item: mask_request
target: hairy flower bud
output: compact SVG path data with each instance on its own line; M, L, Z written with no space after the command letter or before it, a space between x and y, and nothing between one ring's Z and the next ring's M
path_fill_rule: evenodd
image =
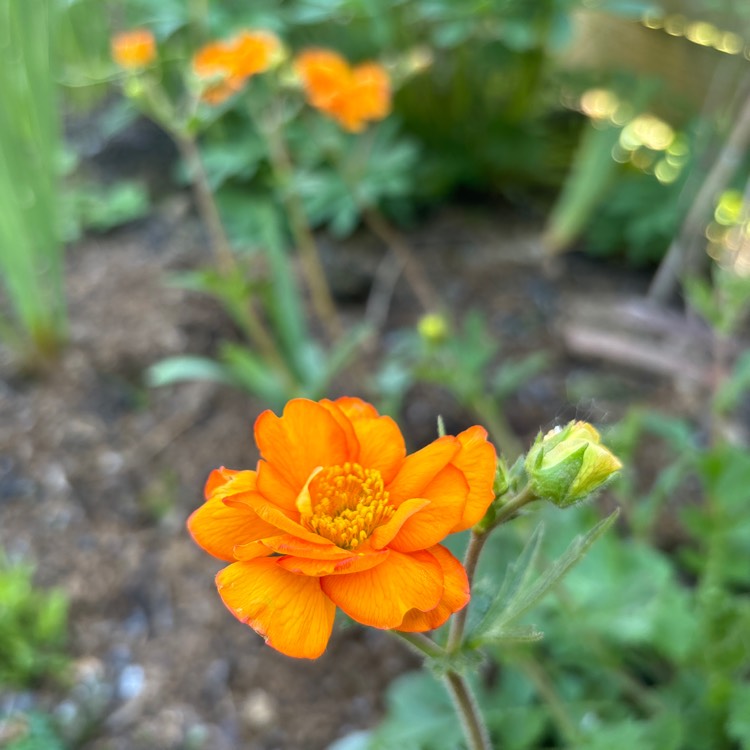
M561 507L566 507L584 499L602 487L623 467L621 461L600 442L600 434L587 422L576 421L554 429L543 436L539 436L526 457L525 466L534 494L540 498L547 499Z

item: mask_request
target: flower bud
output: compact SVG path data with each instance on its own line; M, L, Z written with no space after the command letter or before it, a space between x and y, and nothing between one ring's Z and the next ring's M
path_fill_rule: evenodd
M526 457L525 466L534 494L540 498L549 500L560 507L566 507L584 499L602 487L622 467L622 463L600 441L599 433L588 423L578 421L554 429L543 436L539 436Z
M439 344L446 340L449 333L449 328L448 323L442 315L435 313L429 313L420 318L417 327L418 333L424 341L430 344Z

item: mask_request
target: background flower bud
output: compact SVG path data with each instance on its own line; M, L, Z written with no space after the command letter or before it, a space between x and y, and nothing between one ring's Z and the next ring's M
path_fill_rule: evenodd
M623 466L618 458L601 443L599 434L589 423L577 421L562 428L557 428L538 438L527 455L525 465L533 491L539 498L548 499L562 508L584 499L602 487Z
M442 315L435 313L431 313L423 316L419 321L417 325L417 329L419 334L423 340L431 344L438 344L443 342L447 337L449 333L449 328L448 323Z

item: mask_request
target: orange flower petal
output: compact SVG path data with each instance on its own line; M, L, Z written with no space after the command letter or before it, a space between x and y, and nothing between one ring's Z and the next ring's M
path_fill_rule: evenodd
M451 615L466 606L470 599L470 589L468 579L462 564L453 556L451 552L441 545L436 545L428 550L437 560L443 569L444 577L444 591L440 602L436 608L427 612L422 612L416 609L410 610L397 630L411 632L421 632L434 629L444 624Z
M359 419L376 419L380 416L375 407L362 399L357 397L339 397L333 403L352 421Z
M190 516L187 522L188 530L197 544L214 556L225 561L235 560L234 550L235 546L255 541L271 534L279 534L278 529L260 519L252 509L245 505L227 506L219 496L213 496Z
M326 576L320 579L322 589L334 603L355 620L363 624L385 629L395 628L401 624L407 612L415 608L421 611L429 611L439 604L443 591L443 575L442 568L435 557L428 552L422 551L406 555L392 551L382 563L369 570L347 575Z
M286 570L298 574L318 577L323 576L355 573L371 569L385 561L390 553L388 549L375 552L352 554L343 559L330 560L314 559L288 556L279 559L278 564Z
M146 66L156 58L156 43L154 35L148 29L137 29L120 33L114 36L111 41L111 52L114 62L121 67L127 69L138 69Z
M353 69L354 84L356 88L356 97L360 116L366 119L382 119L390 113L390 102L391 96L389 76L383 67L376 63L365 63Z
M262 495L255 493L248 493L234 498L228 498L225 503L234 507L245 505L249 507L264 521L273 526L273 533L267 535L267 537L279 536L281 531L314 544L329 545L330 541L308 530L269 501Z
M400 430L394 421L388 416L380 416L373 406L358 398L342 397L333 402L323 400L322 405L333 404L338 412L343 414L355 434L357 449L351 458L364 467L376 469L380 472L386 485L394 478L406 454L406 447Z
M348 458L352 461L356 461L360 450L360 444L351 421L347 414L334 402L327 399L324 399L319 402L331 415L344 432L346 436Z
M279 39L273 33L262 31L246 31L241 33L231 42L232 64L232 74L244 79L268 69L282 48Z
M252 470L234 471L223 467L210 473L204 491L207 499L212 498L220 499L255 491L257 484L257 473Z
M238 474L250 473L254 474L255 472L240 471L228 469L222 466L218 469L213 470L210 474L205 484L204 493L206 499L210 498L216 489L226 484Z
M279 472L295 490L301 490L313 470L318 467L344 464L347 459L347 442L345 433L327 409L316 402L303 399L294 399L286 404L281 418L269 410L259 416L255 425L256 442L263 458Z
M288 534L265 539L263 543L270 549L279 554L321 560L337 561L351 558L353 553L321 539L321 543L313 543L308 540Z
M487 432L482 426L474 426L459 434L457 438L461 443L461 449L451 463L462 471L469 484L469 493L461 520L451 530L452 534L472 527L482 519L494 498L493 486L497 459L495 448L487 439Z
M436 476L454 457L462 446L454 436L444 436L418 451L406 457L393 481L387 487L391 503L397 506L407 499L418 497L423 497L423 491Z
M406 454L406 449L403 437L400 430L394 421L388 416L383 416L376 419L357 419L352 422L360 444L359 463L365 467L376 469L380 472L384 482L388 484L393 480L404 461Z
M279 507L292 513L296 512L296 502L299 492L299 488L292 488L284 475L280 474L276 469L261 459L258 463L257 472L257 490Z
M384 524L376 528L370 537L369 542L370 546L374 549L380 549L388 545L397 534L408 518L409 518L429 504L428 500L420 498L413 498L402 503L397 509L393 516Z
M255 541L240 545L236 545L233 549L234 558L237 560L248 560L272 555L272 551L264 541Z
M448 464L422 492L422 496L431 502L426 507L407 519L390 544L390 548L403 552L410 552L426 549L438 543L449 533L451 528L461 519L466 498L468 494L468 485L464 476L455 466Z
M249 561L237 562L220 571L216 578L219 593L225 604L235 616L265 638L268 645L289 656L300 658L318 658L325 649L331 633L335 614L335 606L322 591L318 578L295 575L278 566L276 558L261 558Z
M333 51L320 49L310 49L300 53L295 62L295 68L302 81L309 100L312 106L324 109L330 104L331 100L337 96L350 85L350 68L345 59Z

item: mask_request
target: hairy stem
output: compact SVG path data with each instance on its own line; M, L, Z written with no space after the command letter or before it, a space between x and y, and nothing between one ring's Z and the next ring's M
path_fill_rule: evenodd
M463 562L470 588L472 585L481 552L491 530L512 518L526 504L536 499L530 487L527 485L500 507L491 526L485 529L475 527L472 532ZM449 654L460 648L463 639L468 611L468 605L453 615L451 622L446 649Z
M444 680L462 724L466 740L470 750L492 750L489 733L476 701L467 682L460 674L451 670L445 676Z

